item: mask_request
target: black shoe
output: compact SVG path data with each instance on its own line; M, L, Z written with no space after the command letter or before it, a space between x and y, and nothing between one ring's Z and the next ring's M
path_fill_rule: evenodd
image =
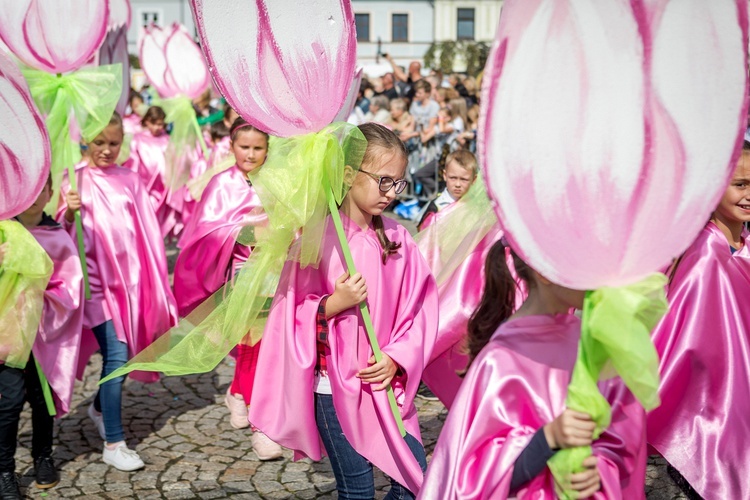
M19 487L18 481L15 472L0 472L0 499L5 500L19 500L22 498Z
M41 457L35 461L35 469L36 487L42 489L52 488L60 481L59 474L55 467L53 459L50 457Z
M422 382L421 382L417 392L417 397L424 400L431 401L437 401L440 399Z

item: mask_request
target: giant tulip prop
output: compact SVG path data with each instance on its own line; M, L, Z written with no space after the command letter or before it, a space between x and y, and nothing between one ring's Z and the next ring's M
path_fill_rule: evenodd
M154 25L143 28L139 44L140 62L149 81L162 99L157 102L166 112L166 121L173 124L167 155L166 184L173 193L188 181L191 166L198 160L196 148L198 143L206 156L206 148L191 100L201 95L210 86L210 76L202 53L189 34L184 26L174 23L171 27L163 29Z
M49 172L51 157L49 138L42 118L36 109L33 99L21 74L13 61L0 51L0 220L12 217L25 210L33 204L46 182Z
M249 331L256 342L263 332L256 320L268 297L273 295L290 245L298 231L303 227L300 260L302 266L318 262L323 224L330 209L350 273L355 271L336 205L347 191L343 181L344 165L359 166L367 143L359 130L345 123L329 126L343 106L355 76L356 43L353 13L349 0L268 1L192 0L192 6L203 49L216 85L235 110L251 124L272 134L289 138L271 140L268 159L259 173L249 175L269 216L270 229L254 242L255 248L227 299L196 328L185 336L175 331L163 337L113 376L135 369L161 371L168 374L190 373L211 370ZM363 302L360 309L374 355L380 361L381 354L367 307ZM388 396L393 414L402 436L405 432L393 392L389 387ZM305 15L289 16L290 11L305 12Z
M130 67L127 36L131 18L131 10L129 0L110 0L110 13L106 36L98 52L97 65L121 64L122 70L122 89L120 98L115 110L123 117L127 108L130 89Z
M51 172L53 179L54 196L48 208L57 208L57 194L64 169L68 168L71 187L75 188L74 164L81 158L78 144L71 139L71 130L80 131L84 140L91 141L109 122L121 92L121 69L118 65L95 68L80 69L97 51L105 36L109 17L109 2L100 0L63 0L52 2L37 0L19 0L0 3L0 37L15 55L30 67L22 69L32 95L41 113L45 115L52 148ZM86 271L82 224L77 211L76 220L79 250L86 286L86 297L90 296Z
M483 88L484 108L480 126L480 153L497 213L516 251L539 273L567 287L589 290L586 299L579 357L568 394L567 406L591 413L601 429L608 424L609 409L594 384L608 359L647 409L656 405L656 355L647 335L659 316L658 300L648 299L664 281L646 276L664 267L690 244L719 201L740 148L745 125L747 74L747 3L743 0L660 0L647 2L619 0L507 0L487 66ZM578 465L590 450L558 453L550 464L559 479ZM623 311L626 302L633 308Z
M361 84L363 73L363 68L359 68L355 72L345 100L339 111L333 121L336 122L346 122L355 106Z

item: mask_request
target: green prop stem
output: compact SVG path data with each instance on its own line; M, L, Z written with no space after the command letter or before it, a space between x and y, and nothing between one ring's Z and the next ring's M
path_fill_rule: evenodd
M330 211L342 250L347 268L350 276L357 272L355 266L344 230L338 208L332 191L329 187L326 192ZM376 362L380 362L382 358L382 353L379 346L370 314L366 302L364 301L359 304L360 312L362 316L370 345L372 349ZM400 433L402 437L406 437L406 432L401 415L399 411L392 387L389 385L387 388L387 394L391 410L395 419Z
M49 383L37 359L35 357L34 360L39 378L47 409L50 416L56 416L56 411Z
M667 279L662 273L655 273L636 283L621 287L605 287L585 293L577 360L574 366L566 398L566 408L589 414L597 426L592 436L596 440L611 423L611 406L599 390L598 381L619 376L633 395L648 412L659 405L658 388L659 382L657 353L649 335L668 309L664 289ZM554 476L558 496L564 500L577 498L576 492L572 491L569 479L571 474L583 471L582 461L592 454L592 446L562 449L546 463Z

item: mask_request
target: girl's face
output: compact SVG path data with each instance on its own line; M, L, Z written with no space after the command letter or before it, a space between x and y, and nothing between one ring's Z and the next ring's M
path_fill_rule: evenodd
M262 166L265 161L268 150L268 142L265 135L255 130L248 130L244 131L240 130L237 134L235 140L231 142L231 147L235 157L239 169L246 174Z
M123 139L123 128L119 125L113 124L107 126L88 146L89 152L89 156L94 165L98 167L105 167L113 164L119 155Z
M379 188L379 181L365 173L357 171L350 190L347 195L358 208L369 215L376 216L381 215L384 211L396 197L395 186L384 193ZM376 146L377 150L372 161L361 166L361 170L380 177L389 177L395 181L403 180L408 158L399 152L392 152Z
M734 222L746 222L750 221L750 153L743 152L739 160L732 179L724 194L720 203L716 210L716 214L720 216L727 221Z
M165 127L164 120L160 119L155 120L150 120L145 122L147 128L152 135L156 137L160 136L164 133Z

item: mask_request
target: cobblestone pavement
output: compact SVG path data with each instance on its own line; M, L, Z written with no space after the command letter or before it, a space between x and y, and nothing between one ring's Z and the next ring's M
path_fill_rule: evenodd
M249 444L250 430L234 430L228 423L228 411L222 402L233 373L232 363L228 358L213 372L197 376L164 378L158 383L146 385L130 380L125 383L123 419L129 446L137 450L146 463L146 469L130 473L121 472L101 462L102 442L86 411L95 393L101 358L96 354L87 370L84 383L77 382L71 413L57 422L54 457L61 472L61 483L46 493L33 486L33 472L30 455L31 433L30 414L28 408L23 414L19 448L16 456L23 489L30 498L109 498L178 499L197 498L208 499L229 497L254 499L319 498L336 498L333 476L327 459L317 463L307 460L292 463L291 452L286 451L283 459L271 462L259 462ZM430 456L447 412L440 403L417 399L424 442ZM646 488L648 498L658 500L684 498L666 473L663 460L652 459L649 467ZM389 482L381 473L375 472L379 499L385 495Z

